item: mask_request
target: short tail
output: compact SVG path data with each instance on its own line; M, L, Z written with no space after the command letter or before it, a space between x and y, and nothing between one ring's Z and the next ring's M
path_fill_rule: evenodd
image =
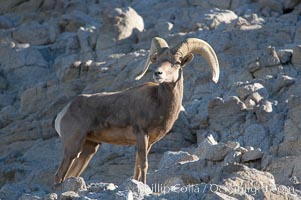
M62 110L62 111L57 114L53 121L53 124L54 128L60 137L61 137L61 121L64 116L66 113L71 103L67 104Z

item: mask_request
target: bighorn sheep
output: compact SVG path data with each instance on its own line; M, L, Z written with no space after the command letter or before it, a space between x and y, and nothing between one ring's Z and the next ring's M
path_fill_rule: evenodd
M149 55L142 73L135 80L141 79L148 69L151 63L157 64L153 76L154 82L148 82L141 85L117 92L79 95L58 114L55 120L55 129L61 137L63 150L63 157L55 176L56 183L63 182L67 177L78 176L82 173L97 150L100 143L107 143L121 145L136 145L136 159L133 178L139 181L146 183L146 175L148 167L148 163L147 156L153 144L163 138L172 127L178 116L182 105L183 89L183 67L189 63L193 58L194 54L199 54L205 58L212 70L212 80L216 83L219 78L219 65L217 57L214 51L210 45L204 41L196 38L190 38L185 40L172 48L161 38L155 37L152 41Z

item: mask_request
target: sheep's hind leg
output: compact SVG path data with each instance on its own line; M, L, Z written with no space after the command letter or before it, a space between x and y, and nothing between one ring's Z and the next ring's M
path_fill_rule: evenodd
M84 140L84 138L74 139L69 138L69 140L67 141L77 141L77 143L68 144L68 142L65 142L63 140L63 156L59 167L55 175L55 184L60 183L64 181L66 177L66 175L72 164L74 160L79 154L81 152ZM74 137L76 138L76 134Z
M136 158L135 162L134 173L133 177L135 180L139 180L141 175L140 164L139 160L138 151L136 153Z
M99 147L99 144L91 141L86 140L84 144L81 152L78 158L76 158L72 164L71 168L68 171L66 178L71 177L79 177L86 168L92 158L96 153Z

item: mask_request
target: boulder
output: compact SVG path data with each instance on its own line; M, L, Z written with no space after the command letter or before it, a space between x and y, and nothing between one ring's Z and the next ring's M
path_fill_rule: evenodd
M83 178L81 177L71 177L69 178L68 178L63 182L61 187L63 192L66 191L73 191L78 192L87 190L87 187L85 182Z
M200 158L201 159L206 159L212 161L223 161L223 160L228 153L232 150L232 148L226 144L222 143L217 143L212 136L213 135L209 135L204 141L200 143L196 149L195 148L194 154Z
M239 199L253 199L251 198L260 199L266 198L269 199L274 199L293 198L297 197L293 190L281 190L283 186L275 184L275 180L272 174L268 172L263 172L241 165L229 165L224 167L221 176L221 182L216 185L216 190L212 192L218 192L223 193L232 197Z
M247 162L257 160L262 158L263 156L263 151L262 153L261 149L257 148L257 149L252 150L245 152L247 153L242 154L242 162Z
M301 125L298 123L300 119L301 115L301 108L300 104L301 102L301 98L299 97L293 97L290 101L290 108L285 121L284 126L284 135L282 143L280 143L278 151L278 154L282 156L289 155L293 156L293 155L297 156L300 155L301 151L300 145L301 139L300 135Z
M50 193L46 195L43 197L43 200L57 200L58 199L58 195L55 193Z
M165 152L158 166L158 169L167 168L173 165L179 164L187 162L197 161L198 159L198 157L194 155L192 155L188 153L183 151L179 151L175 152L168 151L166 152Z
M81 198L79 194L73 191L65 191L67 192L63 192L60 196L60 200L71 200L69 199L76 200L80 200Z
M277 54L280 60L281 64L289 64L287 63L291 62L292 57L293 53L293 50L291 49L281 49L277 51Z
M228 153L224 159L224 161L225 165L229 164L240 163L242 158L242 152L238 151L232 151Z
M246 128L244 132L243 138L244 146L251 146L256 148L260 148L264 150L267 150L269 147L269 141L266 139L268 136L264 127L260 124L252 124Z
M43 199L136 199L300 199L300 130L301 62L301 25L300 21L301 5L300 0L207 0L127 1L117 0L113 1L1 0L0 8L0 136L0 199L38 198ZM155 65L151 65L145 77L138 82L133 79L143 68L149 51L151 38L156 36L164 38L172 48L185 38L200 38L208 42L216 52L220 66L220 81L216 84L211 83L210 67L204 58L195 54L195 58L184 70L184 80L183 110L169 134L154 145L149 154L149 167L147 178L149 188L129 179L133 174L135 159L135 147L102 144L82 175L88 183L87 189L80 190L80 186L65 186L67 191L58 190L51 194L54 176L62 155L62 144L53 127L53 119L64 106L78 94L108 92L121 90L151 81ZM151 194L149 189L156 190L161 194ZM142 190L143 186L147 192L147 196Z
M51 39L49 32L49 25L47 24L40 24L36 22L29 22L31 23L26 23L22 24L17 30L13 32L13 38L20 43L27 43L31 45L45 45L50 43L53 42Z
M208 115L209 119L210 129L220 132L222 132L238 130L241 123L243 123L246 119L246 106L239 98L235 96L233 96L223 99L218 97L209 102L208 109Z
M89 192L93 192L98 193L106 191L112 191L117 189L118 187L118 186L112 183L105 183L102 182L98 183L92 183L87 185L87 189Z
M271 173L272 173L275 178L276 183L279 184L287 186L292 191L296 190L294 189L300 190L300 186L301 180L300 181L301 173L301 169L300 156L287 156L283 157L273 157L267 165L265 170Z
M268 8L273 11L281 13L283 12L283 7L281 3L282 2L280 2L273 0L260 0L259 3L262 9L263 8Z
M111 8L107 9L102 13L103 21L103 25L100 29L100 33L97 39L96 48L98 50L106 49L111 48L115 45L117 41L124 40L128 38L133 37L133 33L134 35L136 31L142 32L144 28L144 23L143 19L133 8L129 7L123 8L115 8L112 10Z
M266 99L268 98L269 94L266 88L260 83L255 83L251 84L247 83L238 87L237 92L239 98L243 100L248 109L254 109L255 107L261 100Z
M152 194L152 190L151 189L148 185L144 184L143 183L133 179L129 179L131 180L127 180L117 189L120 191L128 191L127 194L128 198L130 195L133 199L137 199L138 200L146 198L148 195Z

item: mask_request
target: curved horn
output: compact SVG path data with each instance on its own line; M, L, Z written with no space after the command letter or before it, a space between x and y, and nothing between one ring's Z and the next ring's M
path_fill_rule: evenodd
M194 54L198 54L203 57L204 57L208 64L210 65L212 73L212 78L213 82L217 83L219 79L219 74L220 72L218 59L212 47L206 42L200 39L196 38L188 38L171 49L171 51L175 56L179 58L183 58L190 53Z
M157 37L155 37L152 39L150 51L144 68L140 75L136 76L135 80L140 80L144 75L148 69L152 61L151 60L151 59L155 53L159 51L160 49L164 48L168 48L168 45L164 39Z

